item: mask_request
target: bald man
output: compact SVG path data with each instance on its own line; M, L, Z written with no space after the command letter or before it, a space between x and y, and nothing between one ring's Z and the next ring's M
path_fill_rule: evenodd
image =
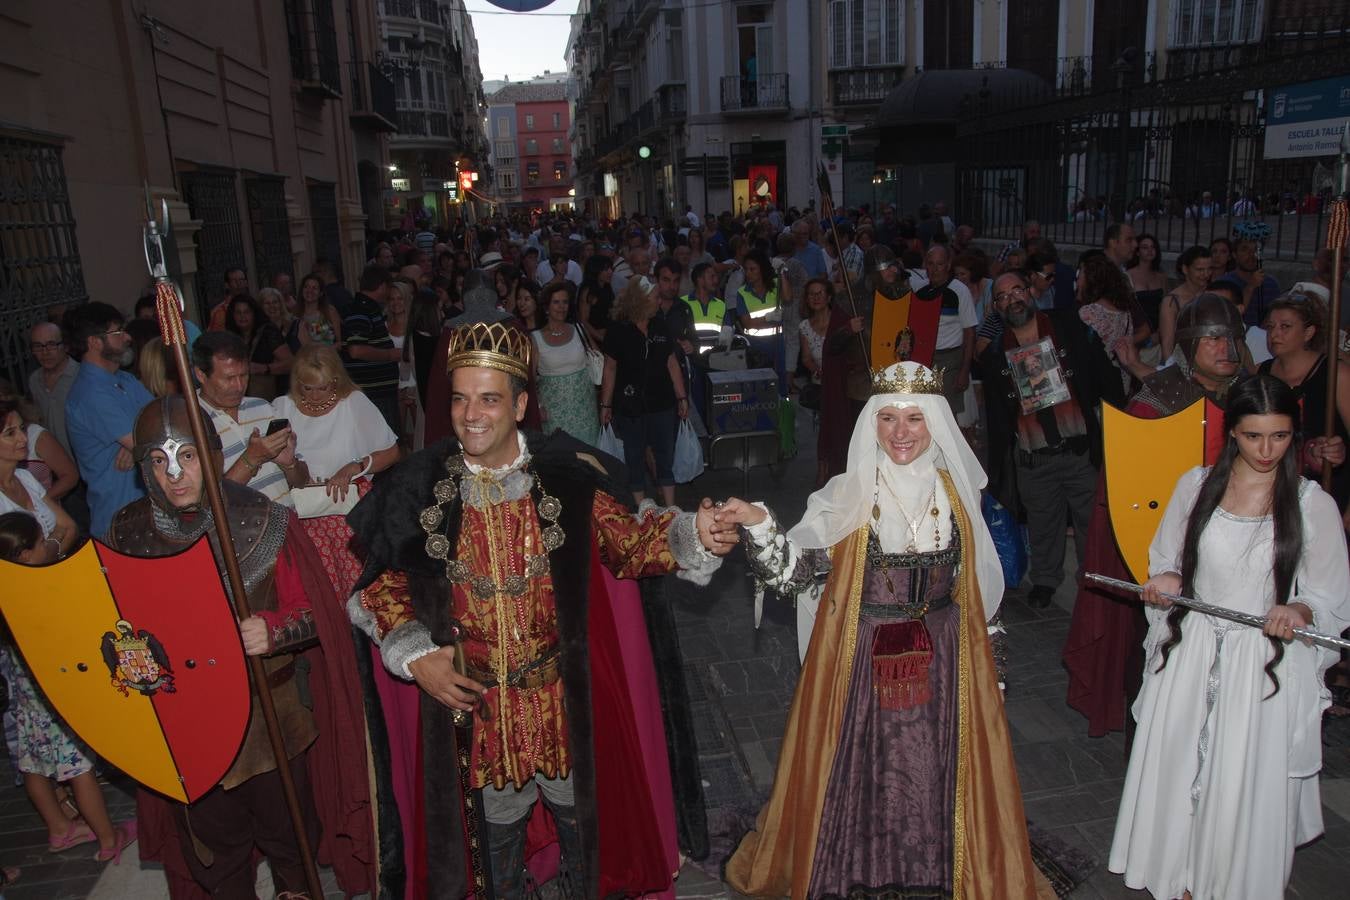
M29 391L40 413L40 422L57 440L67 453L71 453L65 421L65 406L67 396L79 370L79 364L68 356L61 328L54 323L42 322L34 326L30 333L30 350L40 367L29 375Z

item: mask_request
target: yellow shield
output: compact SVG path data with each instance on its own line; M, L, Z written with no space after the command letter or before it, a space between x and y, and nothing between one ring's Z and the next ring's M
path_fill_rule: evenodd
M1177 481L1186 471L1205 462L1207 409L1217 414L1217 408L1202 400L1171 416L1155 419L1138 418L1103 403L1104 473L1108 508L1115 539L1122 558L1135 580L1142 584L1149 576L1149 548Z

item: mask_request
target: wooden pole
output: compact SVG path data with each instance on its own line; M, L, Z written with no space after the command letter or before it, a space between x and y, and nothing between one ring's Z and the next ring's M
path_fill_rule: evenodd
M221 477L214 454L203 451L211 445L205 432L188 356L178 291L168 276L163 241L168 232L168 211L165 203L163 214L164 227L162 233L150 208L145 237L148 262L156 283L156 303L162 338L173 354L194 441L201 451L197 455L201 465L203 485L214 519L214 526L236 612L242 622L252 615L231 532L220 483ZM277 766L284 797L304 866L309 894L315 900L322 900L323 891L305 825L262 658L250 654L246 659ZM160 265L154 263L157 254Z
M1324 436L1330 438L1335 435L1338 418L1337 396L1340 350L1340 315L1342 303L1343 254L1347 245L1347 234L1350 230L1350 209L1347 205L1347 191L1350 187L1350 121L1346 121L1340 144L1340 160L1336 198L1333 202L1328 224L1326 247L1333 252L1333 272L1327 333L1330 346L1328 357L1328 379L1324 415ZM1322 466L1321 486L1327 491L1331 490L1332 464L1324 459Z
M842 270L842 247L840 246L834 206L830 189L828 175L822 162L818 176L818 185L821 195L823 211L829 222L840 256L840 264ZM847 270L843 269L845 289L850 308L851 317L855 318L859 315L853 293L852 280L849 276ZM872 369L869 346L860 331L856 335L862 350L864 359L870 373ZM797 302L802 303L805 298L798 298Z

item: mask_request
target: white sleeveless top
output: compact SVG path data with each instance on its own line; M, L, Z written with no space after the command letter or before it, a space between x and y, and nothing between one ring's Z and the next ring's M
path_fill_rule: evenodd
M26 490L34 508L30 510L15 503L8 495L0 491L0 514L17 511L34 515L42 529L44 536L49 536L56 527L56 515L45 502L45 490L31 473L24 469L16 469L15 474L21 484Z
M567 343L558 346L550 345L545 339L545 329L537 329L531 333L536 349L538 373L543 376L559 376L572 374L586 368L586 352L575 325L569 324L570 338Z

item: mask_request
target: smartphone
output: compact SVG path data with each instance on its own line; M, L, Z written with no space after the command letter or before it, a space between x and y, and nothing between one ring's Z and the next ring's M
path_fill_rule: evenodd
M278 432L290 427L290 423L288 419L282 418L270 420L265 436L272 436Z

